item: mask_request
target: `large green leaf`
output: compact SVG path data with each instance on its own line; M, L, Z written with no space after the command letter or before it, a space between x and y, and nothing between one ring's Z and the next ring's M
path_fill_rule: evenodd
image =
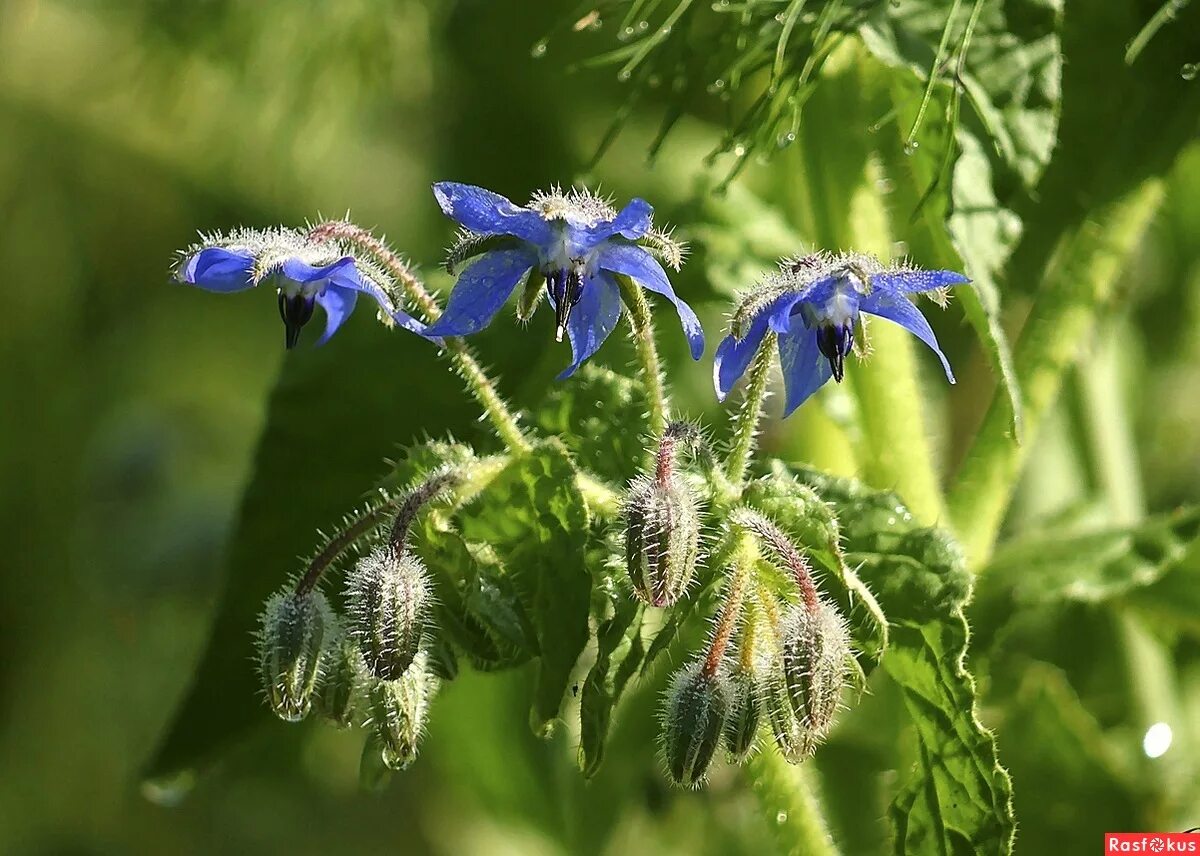
M875 594L890 624L890 640L880 664L900 687L916 733L918 749L917 772L903 784L891 807L896 853L1010 853L1015 830L1011 782L998 760L994 736L976 717L977 687L966 665L969 631L962 610L970 595L970 580L957 545L940 529L919 527L896 494L872 490L857 482L802 470L799 477L834 507L841 526L846 559Z
M145 773L151 777L166 777L212 763L226 747L245 738L252 729L271 722L249 654L259 611L267 597L303 566L296 558L319 543L318 529L337 523L385 473L384 457L399 444L410 443L435 431L452 431L494 447L477 420L477 410L429 344L402 331L386 334L365 313L354 318L326 348L291 352L272 395L251 478L243 497L239 520L228 549L227 577L208 644L190 688ZM419 408L378 375L378 366L405 366L407 375L419 384ZM533 343L526 339L505 351L506 365L528 360Z
M554 386L536 413L537 425L549 435L559 437L586 469L618 485L623 485L634 475L643 461L649 438L646 432L648 403L644 385L640 380L622 375L604 367L588 363L568 382Z
M531 722L536 730L543 733L557 716L578 658L587 644L592 579L586 567L585 550L589 525L588 510L576 484L577 472L563 445L556 439L539 442L530 453L515 458L472 502L461 509L454 520L465 541L488 545L507 569L506 576L518 594L537 644L539 669ZM493 617L493 624L511 626L510 638L519 639L520 622L508 619L499 622Z
M912 78L895 78L892 89L897 108L897 130L906 136L917 116L925 83L938 58L934 48L948 26L947 68L934 69L939 80L923 126L914 139L919 149L902 148L896 136L882 150L888 171L899 184L907 205L927 222L933 247L951 263L957 257L973 280L973 287L958 289L966 314L977 332L1011 402L1013 431L1019 437L1021 401L1007 338L1000 323L999 278L1022 233L1022 221L1014 209L1032 194L1055 147L1061 96L1062 61L1059 36L1062 20L1062 0L1011 0L983 5L960 66L959 59L973 4L964 3L952 20L947 0L902 0L877 6L860 31L866 46L884 63L913 72ZM961 67L961 91L952 83Z

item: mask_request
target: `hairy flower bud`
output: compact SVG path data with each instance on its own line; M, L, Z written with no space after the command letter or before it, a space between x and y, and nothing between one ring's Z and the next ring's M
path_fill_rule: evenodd
M701 659L684 667L675 674L666 695L662 720L663 754L669 776L678 785L694 787L702 782L721 738L729 706L729 692L723 676L709 673L705 661Z
M298 594L289 588L275 594L268 599L260 618L260 629L257 635L259 668L268 701L276 714L286 721L300 721L309 711L314 690L320 677L327 639L337 632L336 619L324 595L317 591Z
M644 478L635 479L629 490L623 507L627 566L631 582L639 598L655 607L671 606L682 596L692 578L698 554L700 529L697 497L684 478L671 472L665 480Z
M381 680L392 681L400 678L413 662L426 629L430 600L429 585L425 568L416 556L385 545L364 556L347 576L346 599L350 621L349 634L356 644L370 673Z
M313 701L314 707L326 720L339 727L347 727L353 724L362 684L366 678L358 650L344 635L340 635L326 650L323 673Z
M398 680L375 680L369 691L369 704L371 723L382 746L381 757L387 767L394 770L404 770L416 759L419 745L428 717L429 705L440 684L438 678L429 672L426 652L420 651L411 666Z
M831 603L822 599L817 601L815 610L802 605L790 609L782 621L782 657L768 692L768 703L777 742L787 758L795 762L811 756L819 744L827 737L837 710L842 689L848 678L851 653L849 636L844 619Z
M726 749L733 758L740 761L748 755L755 744L761 720L761 693L756 676L750 671L738 668L729 675L729 710L725 719L723 734Z

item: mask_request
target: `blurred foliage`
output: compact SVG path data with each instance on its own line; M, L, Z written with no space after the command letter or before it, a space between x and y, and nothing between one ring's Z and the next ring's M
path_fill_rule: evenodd
M0 332L0 497L7 536L0 606L0 850L6 852L768 852L774 839L742 774L722 766L705 792L670 792L653 758L656 698L668 670L652 664L609 717L635 617L615 614L581 699L611 730L602 765L580 776L577 754L599 745L568 728L544 742L528 728L536 665L500 676L464 671L439 697L420 763L375 795L359 792L359 740L323 728L279 728L255 702L248 641L258 603L408 445L451 434L490 449L470 403L424 345L357 316L325 349L284 354L268 295L213 299L166 284L169 259L201 229L302 222L322 212L381 226L410 257L432 269L450 235L426 188L441 177L481 183L520 199L539 186L580 177L651 199L697 248L679 282L714 338L731 294L776 258L817 244L913 255L924 266L967 265L981 300L932 319L961 380L951 391L924 381L928 363L880 334L875 361L764 436L769 452L900 491L923 525L945 519L941 491L961 463L987 453L978 438L1000 376L1020 379L1022 344L1057 284L1088 273L1072 253L1109 242L1110 212L1150 182L1162 181L1163 201L1113 260L1111 282L1074 327L1064 370L1035 409L1005 488L1000 546L979 574L968 661L1012 784L1022 854L1093 847L1104 829L1184 829L1200 823L1200 552L1195 548L1200 456L1200 83L1183 72L1200 58L1196 4L1163 25L1128 64L1125 47L1158 11L1159 2L984 4L961 74L936 62L942 22L957 9L947 45L961 44L972 2L696 3L625 81L617 74L679 5L653 2L583 4L577 16L550 0L204 0L7 0L0 22L0 246L15 271ZM807 769L845 853L877 852L888 846L887 808L909 779L913 765L938 739L903 726L914 685L880 668L856 709ZM566 362L542 313L525 331L503 318L478 343L518 406L531 409ZM164 735L174 718L197 742L245 724L232 752L173 778L143 780L151 762L175 771ZM715 416L706 361L693 366L672 334L662 337L681 410ZM596 445L630 452L639 442L603 433L603 413L578 416L571 398L605 385L597 373L552 391L561 409L542 413L546 429L579 418ZM966 634L930 642L918 613L897 629L928 666L960 651ZM880 408L879 364L910 367L910 409ZM803 99L739 133L776 76ZM191 685L210 635L247 641L241 653L208 649L225 683ZM931 69L936 70L917 149L904 148ZM616 48L620 64L568 74L565 65ZM1162 757L1150 757L1142 738L1159 722L1174 736ZM588 163L614 114L625 124L597 164ZM1009 392L996 397L998 433L1012 432ZM624 367L632 349L614 339L599 357ZM688 28L721 36L720 50L696 50ZM743 170L722 197L711 191L736 168L741 144ZM617 405L635 410L636 390L618 390ZM755 57L735 74L723 71L734 55ZM226 699L230 721L208 715ZM960 609L963 591L937 604ZM682 655L665 645L659 664Z

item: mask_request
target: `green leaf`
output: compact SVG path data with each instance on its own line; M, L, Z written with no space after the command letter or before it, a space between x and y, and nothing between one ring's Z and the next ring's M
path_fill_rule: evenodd
M535 730L544 734L557 715L577 660L587 643L592 578L586 569L585 554L589 522L585 502L576 485L577 472L564 446L557 439L539 442L531 452L511 461L471 503L460 509L454 520L465 541L487 544L501 560L518 595L536 640L540 663L531 719ZM511 633L522 623L509 620ZM494 624L502 618L490 615Z
M548 435L559 437L578 461L584 462L588 471L617 484L625 484L636 473L644 458L647 442L647 421L648 401L644 385L637 379L624 376L604 367L587 362L568 383L556 384L536 413L537 426Z
M902 154L899 135L883 151L886 169L905 188L909 209L926 220L934 247L953 265L957 259L974 281L972 286L957 289L967 315L1008 395L1013 436L1021 438L1021 400L1007 338L1001 325L998 277L1022 235L1022 222L1016 211L1037 185L1055 147L1061 97L1062 59L1059 33L1062 23L1062 0L1015 0L983 4L963 61L957 64L973 4L964 4L955 19L948 22L949 5L933 0L907 0L897 4L879 4L860 31L867 47L884 63L911 71L913 76L893 81L898 133L907 136L915 120L943 27L950 27L949 69L941 70L923 127L914 139L921 148ZM959 68L962 92L951 86Z
M295 557L310 550L319 540L318 529L341 520L385 470L381 460L397 440L410 441L435 423L467 432L478 431L473 407L458 388L456 380L437 364L435 348L407 333L385 334L364 315L361 324L356 317L326 349L291 352L270 400L252 477L243 498L239 521L229 547L226 582L209 641L190 688L147 769L148 777L172 776L213 761L225 746L245 736L253 727L275 722L261 701L261 688L249 656L251 637L260 610L268 595L303 566ZM406 365L422 382L420 408L403 401L367 369L379 365Z
M590 777L596 773L602 763L613 711L629 679L640 663L644 651L641 638L642 607L626 586L610 585L611 614L598 626L596 659L583 684L580 702L581 742L580 747L580 766L585 776Z
M1029 623L1036 609L1051 609L1067 603L1096 604L1118 601L1133 604L1178 627L1198 631L1196 585L1195 562L1186 562L1200 537L1200 506L1194 506L1146 519L1136 525L1079 531L1068 524L1049 526L1025 534L1004 544L981 574L977 594L970 610L981 641L988 646L1008 627L1018 621Z
M1116 527L1075 534L1055 529L1030 533L1008 542L997 550L982 577L980 599L993 597L1002 590L1010 595L1013 609L1062 600L1095 603L1107 601L1159 582L1184 556L1200 535L1200 506L1194 506L1169 514L1151 517L1132 527Z
M833 506L841 526L846 559L874 592L890 624L890 642L880 664L900 687L916 733L918 748L917 774L904 782L891 807L896 853L1010 853L1015 830L1011 782L998 760L994 735L978 721L976 684L965 665L970 633L962 610L970 595L971 579L964 566L961 551L944 530L920 527L894 493L871 490L858 482L801 469L799 477Z

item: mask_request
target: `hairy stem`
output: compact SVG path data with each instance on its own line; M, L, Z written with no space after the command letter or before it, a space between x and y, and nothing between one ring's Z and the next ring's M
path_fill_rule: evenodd
M757 798L760 809L782 852L799 856L835 856L839 852L832 839L815 789L811 765L791 765L772 747L753 755L744 769Z
M740 493L757 436L773 358L776 339L775 333L769 333L762 341L749 371L750 376L743 405L734 418L734 435L726 467L727 476L734 489Z
M632 335L642 369L642 380L646 388L650 406L649 427L651 436L660 436L666 427L667 405L660 360L658 353L650 309L644 293L629 277L617 276L630 323Z
M752 543L745 535L740 534L734 546L733 569L721 614L717 621L702 672L711 679L717 675L729 644L737 627L741 615L743 597L758 554Z
M407 264L382 241L365 229L346 221L328 221L313 228L310 232L311 237L318 240L334 239L343 241L366 253L390 274L429 324L436 321L442 313L437 301ZM444 348L454 368L478 402L500 438L510 450L516 453L528 452L530 444L523 432L516 415L512 412L499 394L494 383L467 343L457 337L447 337Z
M1115 297L1115 284L1128 257L1164 196L1161 180L1149 180L1125 196L1103 207L1062 241L1044 277L1034 306L1014 350L1014 364L1023 402L1024 442L1018 447L1009 436L1010 419L1001 392L994 397L947 500L950 516L967 552L968 560L978 569L990 555L1021 470L1045 414L1058 395L1064 371L1074 362L1098 315Z
M308 566L295 587L296 595L303 596L311 593L319 582L324 573L336 558L358 540L380 524L383 518L403 502L404 495L390 496L381 491L379 498L374 500L361 512L345 522L342 528L331 538L324 545L310 561Z

